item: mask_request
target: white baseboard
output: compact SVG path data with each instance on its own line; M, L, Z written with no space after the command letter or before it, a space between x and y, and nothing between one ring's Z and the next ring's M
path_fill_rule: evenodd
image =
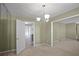
M0 53L4 53L12 51L16 51L16 49L11 49L13 50L9 50L0 52Z
M36 47L46 46L49 47L51 46L47 43L40 43L35 45L37 46Z

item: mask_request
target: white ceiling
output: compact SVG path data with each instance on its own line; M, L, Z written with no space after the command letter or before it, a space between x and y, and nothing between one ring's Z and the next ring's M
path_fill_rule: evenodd
M45 3L8 3L10 4L7 3L5 4L9 10L13 15L20 16L29 17L33 19L37 19L35 18L37 17L40 16L38 17L43 17L43 7L41 6ZM49 16L52 17L53 17L63 13L71 10L75 8L79 7L79 4L77 3L46 3L45 6L46 4L45 11L46 13L51 15Z
M79 16L78 16L76 17L75 17L63 20L64 21L59 21L59 23L66 23L64 24L71 23L79 23Z

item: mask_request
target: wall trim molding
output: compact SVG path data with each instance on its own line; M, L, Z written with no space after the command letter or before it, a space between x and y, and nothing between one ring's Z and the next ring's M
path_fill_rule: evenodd
M8 50L0 52L0 53L4 53L12 51L16 51L16 49L10 49L12 50Z
M62 20L71 18L79 16L79 14L75 14L77 15L74 15L66 17L56 20L55 20L51 22L57 22L62 21Z

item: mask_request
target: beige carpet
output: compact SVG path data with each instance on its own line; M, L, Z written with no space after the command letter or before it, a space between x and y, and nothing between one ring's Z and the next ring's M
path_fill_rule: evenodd
M45 46L42 46L34 48L33 47L25 50L18 55L23 56L79 56L79 41L73 40L64 40L66 41L62 41L56 44L57 45L53 47L53 48Z

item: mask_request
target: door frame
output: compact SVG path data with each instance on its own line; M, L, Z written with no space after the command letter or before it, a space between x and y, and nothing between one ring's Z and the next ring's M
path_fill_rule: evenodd
M35 31L35 22L29 21L25 21L23 22L28 22L32 23L33 27L33 31L34 29L33 34L34 34L33 39L33 47L35 47L36 46L35 41L35 36L36 38L35 34L36 36Z
M33 47L35 47L36 46L35 41L36 34L35 31L35 22L31 22L33 23L33 27L34 31L33 30L34 35L33 40ZM17 50L17 41L18 39L16 34L16 36L16 52ZM16 18L16 24L17 22L18 18L17 20ZM15 29L16 27L18 25L15 25ZM26 21L26 22L30 22L28 21ZM16 30L17 30L17 29L16 28ZM17 54L18 54L18 53L17 52ZM24 21L24 22L25 22L25 21Z

